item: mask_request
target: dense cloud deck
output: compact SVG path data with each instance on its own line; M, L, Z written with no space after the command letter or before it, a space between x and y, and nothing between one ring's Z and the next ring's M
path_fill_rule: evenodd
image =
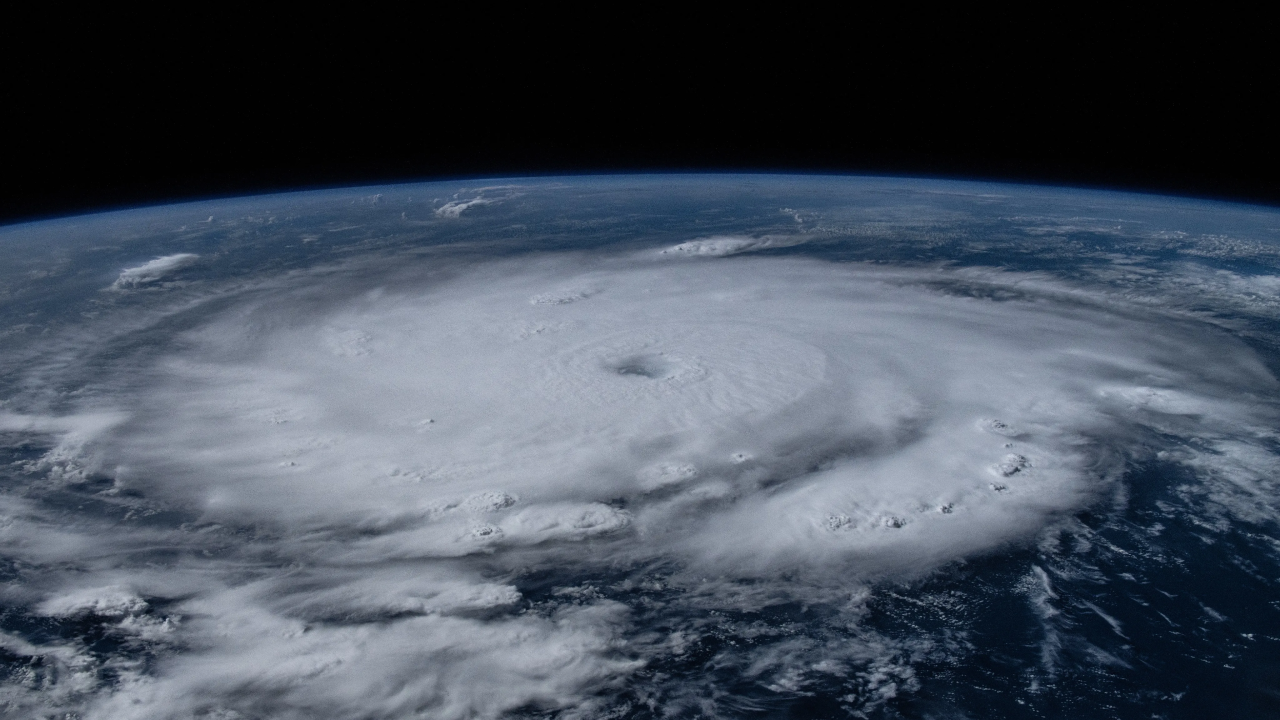
M87 717L700 717L965 714L988 717L1198 712L1217 703L1252 712L1275 681L1248 663L1275 653L1276 529L1276 213L1222 206L999 186L798 178L623 179L514 183L468 190L427 186L230 201L8 229L6 254L43 233L71 238L27 255L8 276L1 430L8 444L0 539L7 564L0 655L9 675L0 700L12 714L78 712Z

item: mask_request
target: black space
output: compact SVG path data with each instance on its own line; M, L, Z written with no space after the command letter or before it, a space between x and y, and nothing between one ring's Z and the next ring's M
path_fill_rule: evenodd
M49 52L15 56L4 71L2 89L9 140L0 153L0 223L126 206L280 190L441 178L637 171L784 171L939 176L1115 188L1280 204L1278 124L1271 108L1280 75L1266 47L1242 36L1207 48L1202 38L1171 35L1159 29L1123 36L1022 33L1001 40L999 28L977 39L943 30L906 45L865 28L851 37L831 32L799 38L789 26L785 45L744 38L689 52L661 42L594 39L588 48L562 36L467 51L465 44L408 42L405 33L392 33L366 53L329 54L333 36L278 45L266 35L240 35L234 43L177 36L159 45L120 39L64 56Z

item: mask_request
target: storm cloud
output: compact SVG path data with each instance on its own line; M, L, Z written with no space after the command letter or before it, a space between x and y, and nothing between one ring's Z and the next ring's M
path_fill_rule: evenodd
M911 649L857 628L869 587L919 578L953 563L1015 545L1110 494L1144 433L1209 439L1183 461L1216 467L1225 513L1267 512L1247 497L1276 461L1264 446L1271 408L1241 399L1275 392L1275 381L1248 347L1211 325L1036 275L929 267L902 269L750 254L799 242L710 238L645 252L552 253L510 260L366 264L348 272L305 272L262 284L206 309L149 362L109 367L92 395L64 414L8 411L0 429L48 435L52 447L30 465L48 474L46 494L99 478L106 503L121 510L68 523L40 499L8 499L1 535L10 553L48 571L11 598L50 618L97 617L124 648L146 648L145 660L118 660L111 685L76 644L0 638L6 650L46 657L57 693L13 690L11 701L40 709L76 708L88 717L491 717L540 709L590 718L645 699L646 669L684 652L704 629L706 612L755 610L792 602L831 606L842 641L780 636L721 652L717 666L785 691L826 673L859 674L867 707L912 686ZM661 702L716 711L704 679L674 678ZM133 287L190 261L177 255L126 272ZM456 217L478 200L452 202L437 211Z

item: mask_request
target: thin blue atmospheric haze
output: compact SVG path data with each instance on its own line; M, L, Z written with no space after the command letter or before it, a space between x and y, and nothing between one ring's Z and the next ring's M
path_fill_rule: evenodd
M1276 374L1280 367L1280 211L1246 205L1030 186L831 176L651 175L447 182L227 199L39 222L0 230L0 716L146 718L798 718L1265 717L1280 714L1280 512Z

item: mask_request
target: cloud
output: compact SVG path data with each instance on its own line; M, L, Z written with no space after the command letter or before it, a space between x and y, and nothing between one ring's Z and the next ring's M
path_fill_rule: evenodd
M169 661L161 679L125 687L88 708L91 716L126 719L198 715L297 717L402 717L419 713L445 719L493 718L521 707L536 706L549 710L565 708L583 692L602 688L640 667L637 662L607 658L626 609L615 603L570 606L544 617L525 615L491 619L428 615L388 622L309 624L264 610L239 593L231 592L203 599L184 628L197 637L216 638L217 643Z
M660 254L669 256L722 257L747 252L798 245L808 241L808 237L800 235L751 237L747 236L727 235L690 240L659 251Z
M129 589L118 586L82 589L52 597L41 604L39 608L41 613L54 616L74 616L90 614L102 616L124 616L136 613L146 608L147 603Z
M122 271L117 279L109 288L116 290L135 288L159 281L191 265L198 260L199 255L188 253L180 253L156 258L139 266L128 268Z
M435 213L438 217L447 218L457 218L461 216L463 212L473 207L488 205L497 202L496 200L481 197L478 197L467 200L454 200L447 202L439 208L435 209Z
M475 189L475 197L461 199L457 196L463 193L455 194L453 199L446 202L434 211L437 217L446 218L458 218L465 212L474 207L501 203L520 194L514 191L514 186L494 186ZM485 193L497 191L497 196L486 196Z
M54 436L47 454L26 469L34 476L71 466L48 487L108 485L73 524L62 523L53 490L6 504L5 548L47 569L21 600L42 618L103 624L141 658L127 682L99 678L56 702L92 717L246 716L495 717L518 709L594 716L621 708L642 686L667 708L706 707L738 677L789 694L843 677L863 710L916 686L909 658L932 651L895 644L861 626L868 586L916 578L956 561L1024 541L1113 488L1136 439L1147 433L1217 438L1211 452L1187 451L1186 464L1211 463L1222 512L1254 512L1275 462L1260 434L1226 437L1230 428L1269 426L1271 407L1239 399L1274 394L1275 381L1247 347L1214 328L1033 275L932 269L896 270L786 258L734 255L791 241L734 236L691 240L660 255L555 255L428 268L402 262L339 275L299 273L199 312L162 355L114 368L77 412L0 415L0 430ZM727 617L787 603L826 608L835 620L795 634L763 629ZM711 634L755 639L719 650L713 663L730 677L671 670L659 689L640 670L676 666ZM11 641L4 647L20 654L55 653L56 647Z

